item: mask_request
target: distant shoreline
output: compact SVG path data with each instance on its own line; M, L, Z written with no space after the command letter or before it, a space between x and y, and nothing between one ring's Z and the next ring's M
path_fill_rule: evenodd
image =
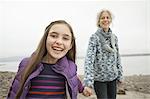
M128 61L131 63L126 63L127 64L123 65L123 72L124 70L123 75L125 76L140 75L150 75L149 67L146 65L148 65L145 60L145 63L139 62L141 63L132 63L131 62L128 58ZM0 62L0 71L4 71L17 72L20 61L10 61L6 62ZM80 59L79 60L78 59L76 63L77 65L77 70L78 68L77 72L78 74L83 75L84 73L84 60ZM144 59L137 59L139 60L143 60L144 62ZM123 60L125 62L127 61L125 59L125 61ZM140 66L143 65L143 67Z
M0 66L3 66L7 64L5 64L0 64Z

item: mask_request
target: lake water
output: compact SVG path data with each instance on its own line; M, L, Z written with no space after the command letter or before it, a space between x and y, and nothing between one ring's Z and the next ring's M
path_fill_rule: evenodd
M139 57L135 56L137 57L121 57L121 62L123 67L124 75L132 75L137 74L135 75L144 74L142 75L150 74L150 56L137 56ZM9 71L16 72L18 70L18 66L20 62L21 61L14 61L12 62L0 62L0 71ZM78 74L83 75L84 73L84 58L78 58L76 62L76 63L78 67Z

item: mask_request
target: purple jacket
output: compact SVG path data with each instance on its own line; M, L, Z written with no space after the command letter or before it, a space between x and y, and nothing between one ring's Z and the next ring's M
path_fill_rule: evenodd
M52 69L56 72L61 74L65 76L67 80L68 89L71 99L77 99L77 94L79 91L79 93L83 92L84 87L83 86L81 82L77 76L77 66L74 64L75 63L69 60L65 57L64 57L58 61L55 65L53 65ZM23 72L23 71L29 60L29 58L26 58L22 60L19 66L18 72L17 73L15 77L13 83L12 81L12 85L9 91L8 96L7 98L10 99L15 99L16 94L19 88L19 86L21 78L20 73ZM39 75L39 74L43 69L44 68L42 63L40 63L39 65L38 63L37 69L29 76L24 85L23 91L21 96L20 99L25 99L26 96L29 90L31 83L30 84L31 80L32 79L38 75Z

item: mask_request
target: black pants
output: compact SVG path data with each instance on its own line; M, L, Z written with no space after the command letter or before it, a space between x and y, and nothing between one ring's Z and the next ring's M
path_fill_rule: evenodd
M116 80L112 80L114 81L104 82L94 81L94 88L97 98L98 99L116 99L116 90L117 92Z

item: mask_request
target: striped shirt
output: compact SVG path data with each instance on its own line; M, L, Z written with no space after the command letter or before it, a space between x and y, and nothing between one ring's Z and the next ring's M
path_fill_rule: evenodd
M42 72L36 77L31 80L31 86L29 91L27 95L27 98L30 99L28 98L32 99L35 98L33 99L37 98L35 99L39 98L42 99L40 98L49 99L65 99L66 95L65 81L65 77L63 75L59 74L52 70L51 66L52 66L51 64L43 63L44 68Z

